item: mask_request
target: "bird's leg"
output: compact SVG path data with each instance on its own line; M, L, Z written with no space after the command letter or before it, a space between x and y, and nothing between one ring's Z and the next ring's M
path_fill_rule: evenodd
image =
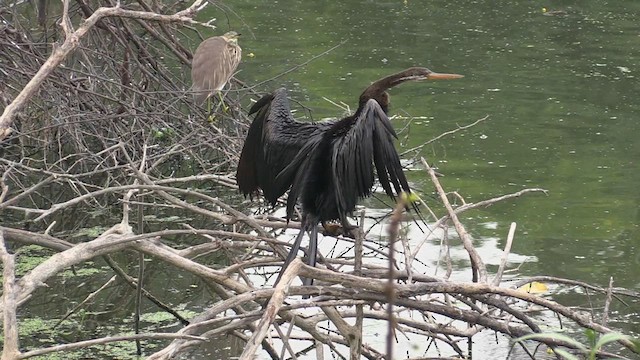
M221 107L224 113L228 113L229 108L224 101L224 97L221 90L216 90L216 96L211 93L207 99L207 111L209 115L207 120L211 123L216 122L216 114ZM215 96L218 100L218 105L213 109L213 101Z
M215 122L215 115L212 111L212 100L211 93L207 98L207 106L208 122L212 123Z
M355 238L357 237L360 230L358 226L350 224L346 216L342 216L340 221L342 225L343 229L343 235L348 237Z
M233 99L227 96L226 95L224 99L224 103L227 107L227 112L225 113L229 114L232 118L237 118L238 116L238 111L242 111L241 110L242 105L240 103L238 99Z
M309 241L308 250L307 256L308 254L308 265L315 268L317 257L317 240L318 232L317 223L312 226L309 236L310 237ZM303 285L307 286L313 284L313 278L303 278Z
M218 95L222 108L223 112L226 113L228 112L229 108L224 101L223 94L221 90L218 90Z
M296 257L299 250L302 239L306 230L308 226L306 222L306 217L303 217L301 229L300 230L283 265L281 270L274 284L274 288L278 284L284 272L288 266Z

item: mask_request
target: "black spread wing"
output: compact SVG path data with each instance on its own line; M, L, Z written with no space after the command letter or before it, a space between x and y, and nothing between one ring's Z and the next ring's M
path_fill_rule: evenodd
M280 188L286 186L291 188L287 200L287 220L292 218L296 205L300 196L304 190L305 186L308 188L307 192L322 191L309 185L310 179L317 181L322 181L322 175L316 176L315 172L321 171L327 167L317 159L324 159L321 146L324 137L331 124L327 122L322 124L328 128L318 130L323 133L319 133L309 138L301 149L291 161L278 175L275 180L276 186Z
M256 194L260 188L268 202L274 205L279 197L283 195L294 181L295 171L287 176L280 176L276 183L276 178L282 170L291 165L294 159L301 149L312 139L321 135L323 129L331 125L327 123L316 123L296 121L291 114L289 102L286 95L286 89L282 88L264 96L251 108L249 114L256 114L248 132L239 162L236 177L239 189L245 195L250 195Z
M308 141L291 163L278 177L288 177L290 172L295 172L287 205L287 215L291 218L297 199L301 198L303 210L323 221L336 219L343 220L355 207L359 199L370 195L375 180L374 169L386 194L395 200L395 196L402 191L411 191L402 169L399 157L395 149L394 142L396 135L386 114L375 100L369 100L357 114L333 123L330 128L324 130L320 137L314 137Z
M374 183L373 168L375 167L379 181L387 195L393 199L402 191L411 192L401 165L399 157L394 145L394 141L397 137L389 119L378 103L374 100L369 100L359 114L353 119L353 123L344 136L337 137L332 146L332 170L333 182L336 187L335 197L339 208L351 213L359 199L370 195Z

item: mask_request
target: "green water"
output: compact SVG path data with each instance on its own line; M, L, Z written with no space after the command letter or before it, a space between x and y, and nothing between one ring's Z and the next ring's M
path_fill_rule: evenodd
M406 84L391 90L392 114L418 117L410 126L404 148L415 146L441 133L488 115L487 121L425 148L422 154L446 176L441 181L448 191L456 190L471 202L531 187L548 189L548 195L531 195L464 215L472 234L481 242L484 236L504 239L511 221L519 223L513 252L533 258L520 269L522 275L545 274L606 285L612 275L616 285L639 289L640 251L638 172L640 121L638 67L640 34L637 25L640 1L489 2L391 1L310 2L306 1L236 1L226 4L236 13L216 11L200 14L200 19L217 18L220 32L232 29L243 33L241 43L245 55L238 78L250 84L271 80L258 86L258 91L268 91L284 85L291 91L291 97L314 110L313 119L341 115L341 111L322 97L354 107L360 91L375 79L411 66L426 66L435 71L465 74L465 79L427 84ZM429 195L433 189L423 172L411 172L412 183ZM277 79L271 78L345 41L343 45L302 67ZM564 10L566 15L550 16L542 14L545 6L552 10ZM637 313L627 325L640 332Z

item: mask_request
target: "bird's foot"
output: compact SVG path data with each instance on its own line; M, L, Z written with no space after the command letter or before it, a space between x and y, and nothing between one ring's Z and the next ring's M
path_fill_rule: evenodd
M343 235L354 239L358 238L358 236L360 236L364 235L360 227L351 225L350 226L343 230Z
M340 224L336 222L323 222L322 225L324 229L325 230L324 235L335 236L337 236L343 233L341 224Z
M355 239L361 232L359 227L350 224L346 225L335 222L323 222L322 225L325 231L324 235L335 236L341 235Z

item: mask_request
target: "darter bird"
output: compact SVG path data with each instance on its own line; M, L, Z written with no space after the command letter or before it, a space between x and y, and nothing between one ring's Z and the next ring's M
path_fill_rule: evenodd
M290 189L287 204L287 220L291 219L297 203L302 205L301 230L295 240L276 282L277 283L288 265L297 256L304 233L309 232L308 264L315 267L317 250L317 224L334 220L340 221L344 229L352 229L346 217L354 210L358 200L371 195L374 182L374 169L385 193L393 199L402 192L411 192L393 143L397 136L388 117L389 97L387 90L404 82L413 81L459 78L463 75L436 73L421 67L413 67L376 81L364 90L360 96L357 110L353 114L341 119L316 122L301 122L293 118L284 87L262 97L250 108L249 115L256 114L247 134L238 165L236 178L240 192L253 197L261 189L264 197L271 205L275 205L278 198ZM304 279L304 285L311 285L312 279Z

